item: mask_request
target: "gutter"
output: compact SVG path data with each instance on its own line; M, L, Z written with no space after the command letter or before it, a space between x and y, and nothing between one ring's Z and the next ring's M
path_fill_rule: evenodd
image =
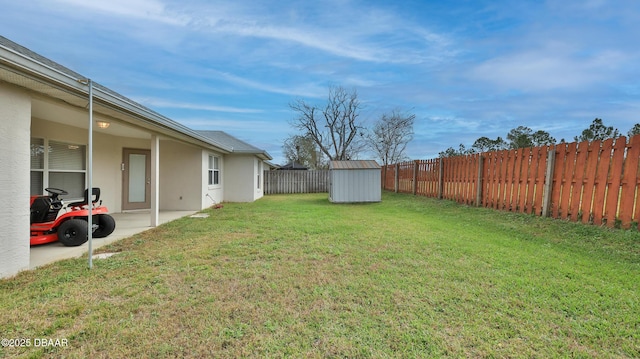
M89 96L88 89L79 82L87 78L52 61L52 63L68 70L69 73L46 64L0 43L0 58L0 66L23 77L28 77L36 81L40 80L45 84L59 89L70 94L86 100ZM174 131L223 150L228 153L233 152L233 148L214 141L186 127L115 92L101 85L94 86L94 99L117 111L135 115L138 119L151 125L158 126Z

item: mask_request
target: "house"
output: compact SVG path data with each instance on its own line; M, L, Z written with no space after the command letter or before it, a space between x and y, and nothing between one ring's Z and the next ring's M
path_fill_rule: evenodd
M213 142L221 144L230 148L233 154L232 156L227 156L225 160L225 201L236 202L251 202L256 200L263 196L263 171L271 165L265 162L272 159L267 152L238 139L222 131L197 131L203 136L212 140Z
M272 159L268 153L224 133L192 130L99 84L90 82L83 76L0 36L0 132L3 136L0 146L0 198L4 199L0 211L0 277L8 277L29 267L29 195L42 194L45 187L58 187L69 191L71 197L80 198L86 186L88 169L88 148L92 147L93 187L101 187L103 203L113 212L148 210L150 226L157 226L159 210L199 210L224 201L254 201L262 196L262 176L263 162ZM89 144L89 88L92 92L93 124L92 142Z
M308 170L308 167L307 167L302 164L298 163L294 161L295 162L290 162L278 168L278 170L304 170L304 171Z

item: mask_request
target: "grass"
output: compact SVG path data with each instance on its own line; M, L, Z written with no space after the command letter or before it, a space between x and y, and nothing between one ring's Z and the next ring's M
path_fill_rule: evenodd
M588 226L530 216L462 206L450 202L385 193L380 204L330 205L325 194L269 196L250 204L225 204L224 209L208 210L209 219L183 218L101 249L120 254L94 262L94 270L86 269L86 258L66 260L0 282L0 337L68 339L67 347L0 348L0 357L156 357L303 357L318 358L351 357L364 358L405 357L640 358L640 233Z

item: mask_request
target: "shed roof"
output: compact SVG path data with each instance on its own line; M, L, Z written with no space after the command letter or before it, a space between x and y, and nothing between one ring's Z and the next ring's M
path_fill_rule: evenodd
M351 170L374 169L380 169L380 167L375 160L352 160L348 161L331 161L328 169Z

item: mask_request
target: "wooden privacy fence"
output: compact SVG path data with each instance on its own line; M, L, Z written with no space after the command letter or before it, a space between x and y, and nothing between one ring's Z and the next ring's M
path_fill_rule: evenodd
M515 212L527 213L579 222L627 228L637 227L640 220L640 177L639 170L640 148L640 134L630 138L628 144L625 137L600 141L573 143L513 150L506 150L470 155L404 162L384 167L382 171L384 189L399 192L453 200L461 203Z
M328 192L329 170L282 170L278 171L264 171L264 194L280 194L303 193L309 193Z

